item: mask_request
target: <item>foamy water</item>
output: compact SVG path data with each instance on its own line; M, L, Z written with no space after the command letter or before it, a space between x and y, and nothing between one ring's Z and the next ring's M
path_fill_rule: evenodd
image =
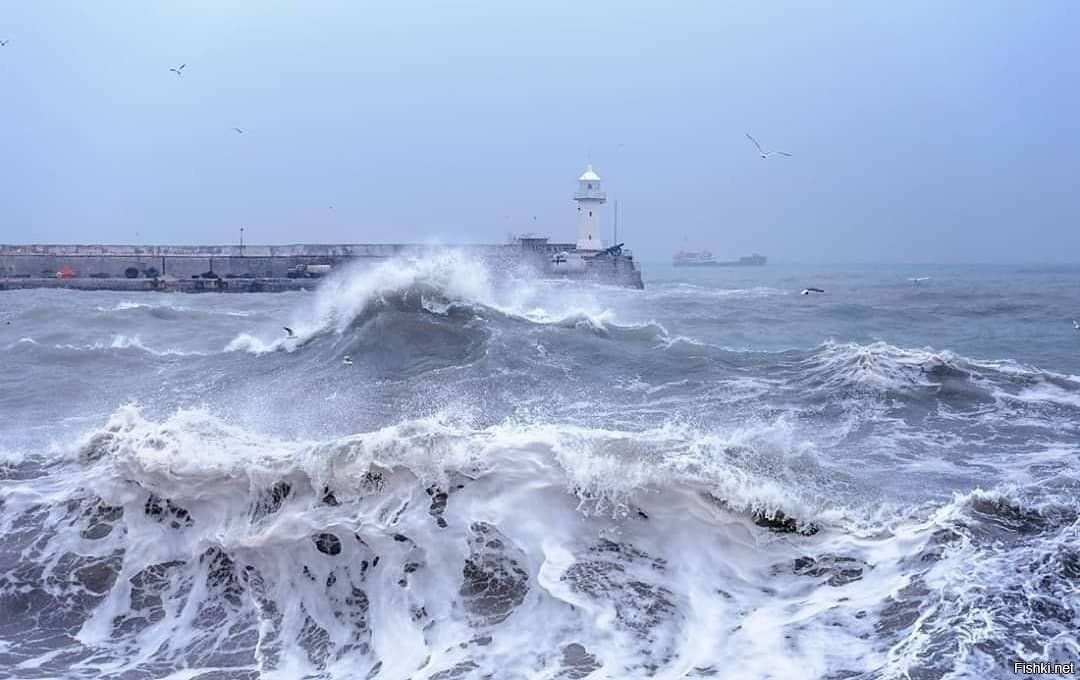
M626 678L630 677L871 678L1010 677L1013 660L1076 661L1078 646L1080 555L1080 336L1054 315L1080 305L1080 274L1014 272L1011 289L1028 301L1022 321L997 285L1002 271L935 270L932 285L913 289L903 268L830 272L826 296L798 296L823 273L778 267L710 272L658 272L643 292L503 277L456 253L341 271L312 293L168 296L42 291L3 292L0 446L0 675L13 677L324 678ZM969 316L973 300L986 307L993 318Z

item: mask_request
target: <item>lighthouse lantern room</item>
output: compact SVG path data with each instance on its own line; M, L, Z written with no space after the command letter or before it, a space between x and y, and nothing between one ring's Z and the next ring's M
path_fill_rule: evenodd
M577 251L598 251L603 249L600 231L600 206L606 202L606 195L601 189L601 179L590 164L585 171L579 178L579 187L573 198L577 203L579 234L577 244Z

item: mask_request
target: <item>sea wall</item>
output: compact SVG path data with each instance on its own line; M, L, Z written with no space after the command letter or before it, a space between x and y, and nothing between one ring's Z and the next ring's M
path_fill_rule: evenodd
M406 244L357 244L323 245L298 244L281 246L144 246L118 245L0 245L0 278L38 278L53 277L66 268L73 278L125 278L127 269L137 269L140 278L148 276L187 278L211 272L223 277L254 278L284 278L291 267L301 264L323 264L336 265L359 258L382 259L406 253L419 253L451 247L463 249L485 258L520 257L523 249L513 245L434 246Z
M541 274L559 276L551 268L551 254L574 249L574 245L536 240L531 242L494 245L359 244L299 244L275 246L63 245L0 245L0 289L39 287L130 290L287 290L312 283L288 283L289 270L299 265L329 265L334 268L356 260L379 260L407 254L417 255L449 249L463 250L497 267L527 265ZM629 256L600 256L590 260L587 270L580 278L638 288L642 287L640 272ZM201 279L212 282L199 284L190 281Z

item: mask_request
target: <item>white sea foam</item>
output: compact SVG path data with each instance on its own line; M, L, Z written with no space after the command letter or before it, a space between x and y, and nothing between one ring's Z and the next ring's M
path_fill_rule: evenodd
M789 295L794 291L765 286L755 286L747 288L725 288L699 285L688 283L665 283L652 286L649 290L650 297L657 298L679 298L696 299L760 298Z
M83 352L122 349L134 349L157 356L205 356L203 352L173 348L159 349L150 347L143 343L138 335L131 336L117 333L109 342L98 341L90 344L76 345L68 343L54 345L55 349Z
M727 447L766 456L761 471L782 461L793 442L785 425L689 439L691 432L671 427L636 434L583 428L510 424L475 431L438 419L413 421L368 433L321 442L285 440L240 429L202 411L182 411L162 421L150 420L128 405L84 441L80 458L85 472L68 478L68 494L84 486L108 505L123 507L123 528L92 544L60 531L50 548L62 553L66 540L80 540L86 550L126 549L119 577L77 636L82 644L114 654L113 673L139 662L115 645L110 631L117 621L132 620L135 588L157 564L165 580L159 597L178 606L188 578L196 579L191 607L222 607L238 631L251 625L214 585L222 551L231 556L246 598L276 603L275 615L256 609L261 650L255 663L271 678L323 670L332 677L349 677L380 662L387 677L425 676L467 663L480 672L497 672L499 664L551 673L565 665L568 645L580 645L604 677L635 676L654 665L677 677L694 668L736 663L738 654L785 654L783 664L821 674L841 666L872 663L876 653L858 637L858 625L834 631L822 614L851 599L847 607L870 606L887 595L889 582L846 588L818 586L806 577L774 571L830 534L828 511L813 516L826 530L814 538L766 540L768 533L732 510L773 507L812 512L794 500L803 494L780 476L772 480L724 460ZM145 647L230 644L226 626L209 629L181 607L167 606L157 623L140 623ZM341 557L320 553L312 537L328 533L338 538ZM439 514L425 490L433 483L450 494ZM282 481L291 489L273 503L266 494ZM793 609L805 623L790 627L783 612ZM318 503L328 488L337 504ZM370 651L354 646L358 630ZM480 646L470 641L486 634L493 640ZM318 644L303 631L321 629ZM793 634L798 642L794 651L783 639ZM363 617L363 629L352 628L353 617ZM559 623L537 629L536 619Z
M600 334L619 328L633 329L654 328L664 338L667 331L656 321L625 321L618 318L609 302L602 303L596 289L587 285L571 288L535 278L525 273L518 276L494 276L483 263L464 253L452 250L442 250L437 253L414 257L399 257L371 266L355 265L323 281L311 301L296 311L285 324L294 330L293 338L283 334L278 326L270 336L248 332L240 334L226 345L225 351L244 351L258 354L280 350L294 351L319 335L343 333L375 307L413 294L427 313L443 315L454 308L469 307L490 310L502 315L536 324L579 328Z

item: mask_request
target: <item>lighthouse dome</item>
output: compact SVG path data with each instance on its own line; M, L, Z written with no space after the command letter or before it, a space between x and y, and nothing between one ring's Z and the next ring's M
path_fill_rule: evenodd
M587 168L583 174L579 177L579 181L600 181L601 178L597 174L590 163Z

